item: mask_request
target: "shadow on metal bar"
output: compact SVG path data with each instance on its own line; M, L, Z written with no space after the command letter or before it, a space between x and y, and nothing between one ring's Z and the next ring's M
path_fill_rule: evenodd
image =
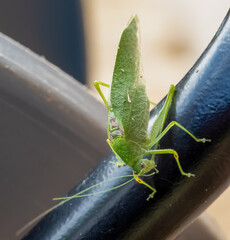
M176 93L167 121L176 120L198 137L204 137L212 139L211 143L202 144L194 142L191 138L175 126L160 143L160 148L174 148L179 154L182 166L185 171L195 173L196 177L189 179L180 175L174 159L169 156L162 156L157 158L157 162L159 173L146 180L158 190L155 196L151 201L145 201L150 192L142 185L132 182L121 188L101 194L82 198L73 199L47 215L23 238L24 240L47 239L76 239L80 240L87 239L128 239L173 239L189 225L229 186L230 166L230 93L230 21L228 13L215 37L200 58L177 86ZM21 111L23 116L35 122L39 131L44 128L49 130L50 135L58 136L62 140L53 151L49 150L51 141L56 147L54 139L49 141L41 134L39 144L43 144L42 148L30 143L34 138L27 139L31 153L26 160L29 165L32 160L38 168L40 161L46 161L50 167L49 159L59 159L56 165L65 160L65 154L72 159L82 160L83 154L87 155L94 160L94 150L99 152L97 156L102 155L103 150L101 141L104 130L100 122L100 114L104 114L104 109L85 93L81 86L74 85L65 75L47 66L45 62L41 61L36 82L30 75L34 68L33 63L29 64L32 70L27 72L30 85L25 84L26 89L19 84L13 85L14 77L20 75L15 71L11 71L6 67L1 70L10 81L5 81L1 86L1 92L11 100L12 104L8 106ZM115 159L114 155L110 155L79 185L69 194L71 195L101 181L111 178L132 173L129 167L117 168L108 162ZM57 170L43 169L38 173L46 176L46 184L61 185L69 176L60 172L59 178L48 178L49 174L53 173ZM21 175L32 181L33 176L28 174L29 169L20 169L20 162L18 158L20 150L11 152L5 151L5 155L13 155L16 162L16 169L21 171ZM99 186L91 191L96 192L120 184L124 179L118 179ZM41 182L35 184L26 183L26 189L22 185L20 190L34 189L41 188ZM163 100L151 113L150 126L163 103ZM12 127L11 132L15 131L18 138L17 143L20 143L23 129L16 129ZM55 189L51 188L46 192L51 199L59 191ZM43 68L52 73L43 76ZM24 130L30 134L33 128L27 129L27 124ZM73 121L80 118L80 127ZM70 152L66 145L72 147L75 151ZM16 93L20 95L21 102L15 97ZM49 96L50 88L55 98ZM29 115L27 112L32 113L35 108L37 113ZM13 197L20 196L21 192L19 191ZM83 166L78 162L77 169ZM56 75L56 79L52 79L52 74ZM26 114L22 110L26 105ZM61 150L63 146L65 150L64 155ZM18 62L20 58L15 61L16 68ZM30 200L35 204L36 198ZM53 83L51 88L46 84ZM2 129L6 137L8 133ZM68 168L72 174L74 169ZM65 185L73 185L73 181ZM78 135L78 130L84 131ZM63 76L66 80L60 81ZM79 107L83 112L77 111ZM72 141L75 137L79 140ZM89 102L84 100L89 98ZM85 130L87 135L83 135Z

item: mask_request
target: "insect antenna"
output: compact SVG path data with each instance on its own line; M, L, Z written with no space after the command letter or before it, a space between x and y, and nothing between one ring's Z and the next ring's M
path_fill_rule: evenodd
M75 198L91 196L94 195L104 193L109 191L114 190L123 186L127 184L133 180L135 180L134 179L133 175L124 175L122 176L116 177L100 182L97 184L90 186L92 187L87 188L82 191L78 192L79 193L72 195L74 196L67 197L53 198L53 200L62 200L67 201ZM93 188L94 188L100 185L116 179L122 178L126 178L127 177L132 177L132 178L125 182L119 185L112 188L97 192L94 193L84 194L86 192Z
M17 237L21 235L30 227L40 219L45 216L52 211L72 199L76 198L85 197L93 195L99 194L110 191L114 190L123 186L134 180L134 179L133 175L124 175L122 176L114 177L104 181L100 182L99 183L94 185L79 192L74 195L69 197L53 198L53 200L62 200L61 202L48 209L40 214L17 231L15 235L17 236ZM112 188L97 192L93 193L85 194L83 194L93 188L98 186L104 183L112 181L116 179L125 178L127 177L132 177L132 178L125 182Z

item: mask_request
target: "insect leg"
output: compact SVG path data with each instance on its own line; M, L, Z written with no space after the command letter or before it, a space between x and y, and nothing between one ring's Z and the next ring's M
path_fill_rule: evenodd
M190 173L185 173L182 168L179 161L179 157L176 151L172 149L160 149L156 150L151 150L147 151L146 155L147 154L154 154L152 155L161 154L173 154L174 157L177 163L179 169L182 175L184 175L188 177L195 176L194 174Z
M153 102L150 101L150 105L151 104L155 107L157 104Z
M155 193L156 193L156 189L152 187L141 179L139 177L137 173L136 175L133 171L134 180L135 179L138 183L143 184L149 188L153 191L149 196L147 199L147 201L151 198L153 198Z
M206 138L199 139L196 137L190 132L180 124L178 122L174 121L170 122L172 123L169 123L167 127L163 130L161 134L159 134L159 136L154 140L152 144L154 145L155 144L158 142L159 142L160 139L175 125L184 131L192 137L196 142L200 142L204 143L207 142L211 142L211 140L209 139L204 139Z
M174 93L174 89L175 89L174 85L171 85L169 91L168 95L166 99L163 107L159 115L155 121L150 132L150 141L149 148L151 148L154 144L158 143L155 140L157 136L161 133L167 116Z
M108 87L109 89L110 85L99 81L94 81L94 85L96 89L100 95L106 107L110 110L111 110L111 108L108 103L108 102L105 97L101 90L100 85L105 86L103 87Z
M155 168L153 169L156 171L149 174L145 174L140 176L148 177L156 174L159 172L156 168Z
M119 167L124 166L126 165L122 162L122 161L119 156L114 150L110 141L109 140L109 139L106 140L112 151L113 151L119 162L113 163L115 162L109 162L112 163Z

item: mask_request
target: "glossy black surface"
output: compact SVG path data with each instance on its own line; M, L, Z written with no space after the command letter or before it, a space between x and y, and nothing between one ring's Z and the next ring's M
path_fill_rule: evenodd
M157 188L157 193L153 199L147 202L146 199L150 191L140 184L133 182L119 189L102 194L73 200L65 204L49 214L36 225L27 236L22 239L26 240L37 239L50 240L65 239L69 240L110 239L146 239L160 240L175 236L181 231L209 206L229 185L230 175L230 66L230 20L228 14L216 35L201 57L179 84L177 85L175 97L166 122L176 120L198 137L204 137L212 139L212 143L197 143L178 128L174 127L160 143L160 148L172 148L177 150L184 170L195 173L196 177L189 179L180 175L177 167L172 157L168 156L157 157L157 161L159 173L147 181ZM115 159L113 153L100 164L96 170L72 192L77 192L99 182L112 177L126 174L131 172L130 167L118 168L108 162ZM95 192L108 187L115 186L122 181L117 180L95 189ZM162 101L151 114L152 121L162 105Z

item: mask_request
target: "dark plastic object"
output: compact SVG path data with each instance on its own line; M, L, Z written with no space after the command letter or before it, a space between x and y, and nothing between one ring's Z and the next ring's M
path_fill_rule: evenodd
M85 60L85 53L84 36L82 20L81 1L77 0L60 1L56 0L41 0L37 1L19 0L13 0L9 1L0 1L0 31L29 48L38 54L43 56L77 79L82 83L86 83Z
M159 173L147 181L156 187L157 192L153 200L145 201L151 191L142 185L133 182L119 189L97 195L72 200L50 213L23 239L27 240L66 239L71 240L96 239L105 240L110 239L129 240L150 239L161 240L175 237L189 225L200 214L229 186L230 173L230 68L230 21L228 13L215 37L200 58L176 88L176 93L166 123L176 120L199 137L204 137L212 139L212 143L197 143L186 134L175 126L160 143L160 148L174 148L179 154L184 171L196 173L196 177L189 179L180 175L178 168L173 158L168 155L157 157L157 161ZM101 181L117 176L132 173L130 167L117 168L108 162L116 159L112 153L108 158L99 165L97 169L78 186L72 193L77 192ZM115 186L126 180L120 179L108 183L92 190L96 192L109 187ZM162 101L151 113L150 126L158 113L163 103Z
M0 204L0 239L8 240L15 239L15 234L24 224L37 215L54 204L53 197L65 194L66 190L74 187L92 168L96 166L101 158L106 155L107 144L105 140L106 112L104 107L92 97L82 85L56 67L19 44L0 33L0 143L0 187L1 191Z

